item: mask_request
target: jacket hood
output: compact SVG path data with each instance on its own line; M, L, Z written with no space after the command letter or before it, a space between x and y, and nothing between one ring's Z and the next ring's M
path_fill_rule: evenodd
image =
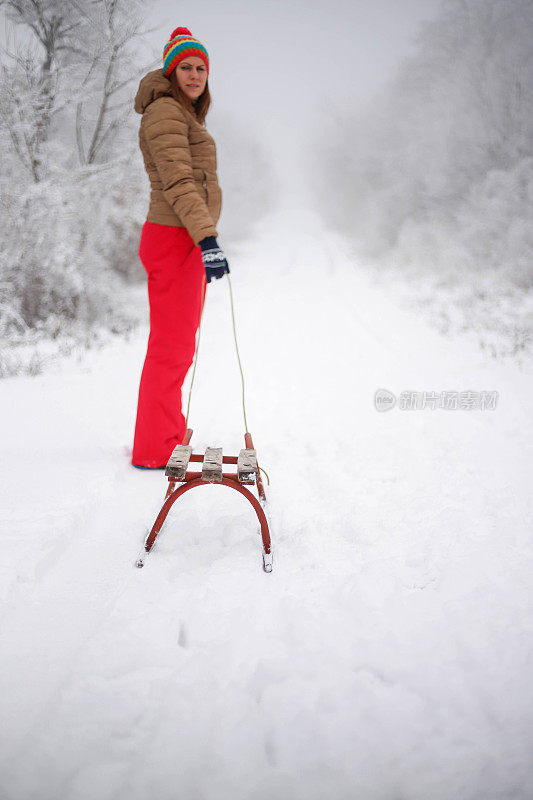
M143 114L146 108L154 101L162 96L171 95L171 86L170 82L162 73L162 67L149 73L141 79L134 103L134 108L137 113Z

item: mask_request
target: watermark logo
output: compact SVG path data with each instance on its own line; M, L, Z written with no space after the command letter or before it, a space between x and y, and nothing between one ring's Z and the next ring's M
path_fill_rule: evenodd
M382 412L390 410L395 406L396 402L396 398L393 393L386 389L378 389L375 393L374 398L374 402L375 406L378 411Z
M435 391L415 391L409 390L400 392L398 398L387 389L381 388L374 393L374 404L377 411L382 412L390 410L397 406L399 410L423 410L428 409L433 410L437 409L450 410L496 410L499 396L498 392L493 390L489 391L485 390L479 391L470 390L460 391L455 390Z

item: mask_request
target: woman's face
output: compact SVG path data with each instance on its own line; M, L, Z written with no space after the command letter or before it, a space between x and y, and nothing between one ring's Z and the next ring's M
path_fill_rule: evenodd
M204 91L207 80L207 70L204 61L198 57L190 56L181 61L178 65L175 70L177 82L179 87L189 99L194 100L198 98Z

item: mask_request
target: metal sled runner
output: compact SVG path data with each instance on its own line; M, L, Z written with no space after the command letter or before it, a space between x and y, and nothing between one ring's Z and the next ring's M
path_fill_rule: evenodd
M144 543L144 550L136 563L136 567L143 567L145 554L150 552L171 508L178 498L191 489L208 484L215 483L221 484L236 490L249 500L255 511L260 525L263 549L263 570L268 573L272 571L272 558L269 526L266 513L267 501L254 447L250 433L245 432L245 448L241 450L238 456L224 456L221 448L208 447L204 455L193 454L190 442L193 433L192 429L187 429L183 442L175 448L166 466L165 474L168 478L169 483L164 502L152 528ZM198 462L202 464L201 471L188 471L190 462ZM236 472L223 472L223 464L236 464ZM254 484L257 488L258 498L245 486Z

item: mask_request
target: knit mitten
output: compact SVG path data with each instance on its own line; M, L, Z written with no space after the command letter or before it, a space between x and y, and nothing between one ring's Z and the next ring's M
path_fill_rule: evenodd
M198 242L201 248L203 261L205 269L207 282L210 283L211 279L217 279L223 277L224 274L230 272L227 260L223 252L219 246L217 240L214 236L209 236Z

